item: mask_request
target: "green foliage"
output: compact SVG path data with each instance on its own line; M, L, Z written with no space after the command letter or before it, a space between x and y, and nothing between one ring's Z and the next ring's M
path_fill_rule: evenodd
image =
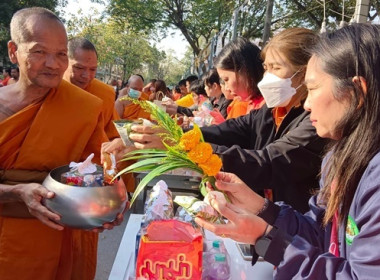
M87 38L96 46L98 54L99 68L103 70L103 74L111 78L111 73L116 73L124 82L132 73L139 72L145 63L154 63L156 60L155 54L156 50L149 45L147 35L135 33L130 31L127 24L121 25L111 18L106 18L95 12L90 16L84 16L80 10L77 17L72 17L67 23L67 29L70 37L81 36Z
M203 47L202 42L208 43L210 37L220 30L221 26L230 19L232 11L234 7L234 1L217 0L219 1L199 0L188 1L184 0L143 0L145 1L131 0L127 1L121 0L111 0L108 11L110 15L120 22L129 22L131 27L135 30L144 31L150 34L161 32L161 36L167 33L168 27L180 30L190 45L194 54L198 54Z
M75 15L71 15L71 17L66 23L69 37L82 36L90 40L96 46L99 58L99 72L105 76L110 78L112 74L119 76L125 82L131 74L138 73L142 74L147 80L153 78L165 80L168 84L172 83L176 83L180 80L185 68L189 66L190 62L186 64L174 59L170 54L169 56L163 51L158 50L147 35L143 32L136 33L126 21L119 23L116 18L111 18L101 14L95 10L91 12L91 16L85 16L80 9Z
M131 205L147 184L154 178L174 169L185 168L193 170L203 175L202 169L189 159L186 153L178 144L183 134L181 127L176 124L176 119L172 119L169 115L152 102L146 101L141 101L125 97L124 99L129 100L136 104L139 104L145 111L150 113L157 122L157 126L165 130L160 135L164 142L166 150L151 149L137 150L127 153L123 159L123 161L138 160L137 162L122 170L116 175L116 177L122 174L132 172L149 172L141 181L134 192L131 202ZM165 143L169 143L172 145L166 145Z
M205 47L210 43L210 39L223 28L231 25L233 11L247 1L241 0L230 1L222 0L211 1L207 0L127 0L111 0L107 12L119 22L129 22L132 29L157 34L166 34L168 27L180 30L188 42L194 54L198 56ZM275 4L272 25L272 32L282 28L300 26L318 30L321 26L323 18L323 1L297 0L277 0ZM248 38L261 38L267 1L263 0L250 1L239 11L237 29L239 35ZM326 15L329 30L336 29L342 17L342 1L326 0L327 9ZM345 0L345 21L349 21L354 12L356 0ZM370 21L377 17L380 6L380 0L374 0L370 2L371 8Z
M177 120L170 117L171 116L162 110L155 104L149 101L141 101L127 97L122 98L122 100L128 100L134 103L139 105L147 112L148 112L157 123L158 127L162 127L164 131L161 135L162 139L167 143L179 143L180 139L183 134L182 128L177 125Z
M283 28L301 26L316 30L320 29L324 18L323 1L295 0L280 0L275 7L275 12L272 23L274 23L273 30ZM329 30L333 30L337 29L342 18L343 6L343 1L330 1L326 0L326 15L327 27ZM344 0L344 21L349 22L355 12L356 0ZM380 0L372 0L370 3L370 10L369 21L374 20L378 13L380 6Z

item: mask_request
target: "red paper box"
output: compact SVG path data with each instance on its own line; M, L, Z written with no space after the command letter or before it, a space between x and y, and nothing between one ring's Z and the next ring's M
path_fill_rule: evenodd
M146 234L141 238L136 267L136 275L138 279L145 279L154 280L152 279L179 280L190 279L194 280L201 279L202 273L202 264L203 238L199 229L195 229L191 224L175 220L165 220L161 221L154 221L148 226Z

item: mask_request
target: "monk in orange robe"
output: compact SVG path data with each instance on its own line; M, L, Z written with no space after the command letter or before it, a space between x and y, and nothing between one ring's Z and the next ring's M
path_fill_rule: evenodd
M4 280L37 279L41 280L62 279L76 279L85 280L94 278L96 266L97 233L65 228L54 222L59 220L59 216L51 212L40 203L43 198L51 198L54 194L48 191L40 184L51 169L75 161L82 161L93 152L98 163L101 143L107 140L104 130L102 110L102 100L62 80L62 76L68 65L67 54L67 38L65 29L61 21L51 11L41 8L28 8L17 11L10 24L12 41L8 42L8 51L11 62L19 65L20 75L18 83L0 89L0 250L0 278Z
M114 89L110 86L106 84L95 78L94 78L84 90L94 95L103 100L103 110L104 122L105 126L104 129L110 141L115 138L120 137L113 123L114 120L119 120L120 118L115 108L115 93Z
M113 123L114 120L119 120L120 118L115 107L115 92L112 87L95 78L98 62L98 56L95 46L88 40L77 36L76 38L70 39L68 43L68 52L69 64L67 69L64 74L64 79L69 82L100 98L103 102L104 129L109 140L111 140L120 137ZM133 191L135 186L135 182L133 174L124 174L122 177L128 191ZM125 163L119 166L121 167L119 168L126 167Z
M129 94L130 89L132 89L140 92L141 95L139 97L140 100L149 100L149 94L143 91L144 83L142 79L139 75L132 75L128 80L128 87L120 91L120 97L116 100L115 105L117 111L122 119L128 119L132 120L140 118L150 119L150 114L146 112L138 105L131 102L127 100L121 100L122 97L130 95Z
M78 37L69 40L68 45L68 51L69 65L64 74L64 79L69 82L100 98L103 102L103 114L105 127L104 128L107 135L110 140L119 137L119 135L112 121L120 119L120 118L115 108L115 92L112 87L95 78L98 64L98 55L95 46L88 40L84 38Z

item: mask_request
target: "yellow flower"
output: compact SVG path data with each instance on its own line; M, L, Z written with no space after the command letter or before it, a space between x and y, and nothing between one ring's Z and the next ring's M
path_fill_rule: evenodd
M200 142L202 143L198 143L193 149L188 152L188 156L190 160L196 163L204 163L211 157L212 153L212 148L210 144L208 143Z
M204 173L209 176L215 176L220 170L222 166L222 162L218 155L212 154L212 155L205 163L199 164L199 167L201 167Z
M179 145L185 150L188 151L192 149L200 142L201 136L201 132L199 128L197 129L194 127L193 129L183 134L181 137Z

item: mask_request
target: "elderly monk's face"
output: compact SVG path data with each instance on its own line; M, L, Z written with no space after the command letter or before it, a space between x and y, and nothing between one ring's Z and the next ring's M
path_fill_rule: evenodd
M27 25L29 28L30 36L23 42L18 44L14 53L15 60L19 64L20 80L27 85L31 85L48 89L58 87L62 79L64 73L68 65L67 50L67 39L66 32L63 25L56 21L51 19L38 19L32 15L27 21ZM9 52L13 52L12 48Z
M85 89L94 78L97 70L97 57L94 51L82 49L79 48L75 50L73 58L69 58L69 65L64 75L65 80L69 81L73 84L83 89Z

